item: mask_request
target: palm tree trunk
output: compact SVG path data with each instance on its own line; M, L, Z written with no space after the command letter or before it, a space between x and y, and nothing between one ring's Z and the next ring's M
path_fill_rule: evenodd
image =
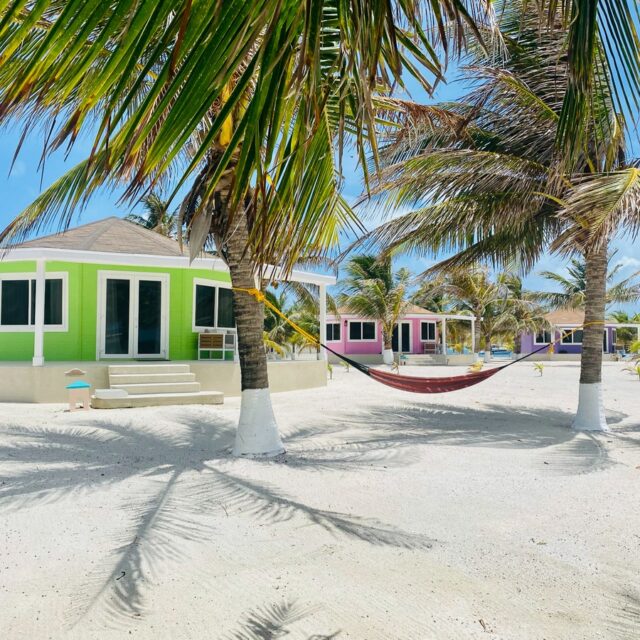
M389 365L393 363L394 359L394 354L392 348L392 333L387 330L383 329L382 333L383 345L383 351L382 353L383 363ZM398 346L401 342L400 328L398 328Z
M284 452L272 408L269 387L266 353L263 342L264 308L262 303L246 292L233 290L233 304L237 330L238 348L241 372L241 405L240 416L233 453L237 456L260 457L273 456ZM251 289L256 287L256 270L249 253L246 249L248 242L248 230L245 212L238 212L233 221L233 229L226 238L225 256L229 269L233 288Z
M486 362L490 362L491 360L491 336L489 335L485 335L484 342L484 361Z
M520 354L521 352L521 347L522 335L519 331L515 333L514 340L514 350L515 354Z
M602 352L606 299L607 257L607 242L602 247L585 252L586 276L585 301L585 314L583 332L578 410L572 428L580 430L607 430L602 393L601 375L602 371Z

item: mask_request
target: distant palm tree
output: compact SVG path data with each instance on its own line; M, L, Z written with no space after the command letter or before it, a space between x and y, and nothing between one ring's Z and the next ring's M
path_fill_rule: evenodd
M156 193L152 193L142 199L145 211L144 215L132 214L128 214L125 219L170 238L175 238L177 234L177 227L178 217L177 212L170 213L168 209L169 204L168 201L164 200Z
M431 295L445 295L453 311L467 313L475 318L477 330L474 350L479 351L483 346L487 358L490 354L492 341L495 337L512 337L529 326L534 321L530 319L541 316L536 310L537 306L534 302L522 296L522 289L516 287L517 277L511 274L499 274L493 282L487 268L475 267L476 268L456 269L445 273L431 285Z
M442 280L436 277L427 279L421 284L416 292L411 296L411 302L428 310L438 313L446 313L452 311L451 301L442 291L440 285Z
M513 345L515 353L521 353L521 338L523 333L536 333L541 330L549 327L549 323L545 317L545 309L537 303L535 294L529 291L525 290L521 277L514 273L506 272L499 276L502 283L507 287L511 300L521 301L513 305L512 312L514 321L513 334Z
M616 329L616 347L620 346L624 348L625 350L634 351L634 346L638 341L640 337L637 330L632 327L620 327ZM640 324L640 312L632 315L624 311L619 310L617 311L612 311L609 315L617 322L621 324Z
M380 322L382 330L383 348L383 360L389 365L393 359L392 343L394 330L400 318L404 315L408 301L409 271L403 268L393 274L390 257L382 260L372 255L359 255L350 259L346 267L347 276L341 283L342 292L338 298L339 304L344 307L351 313Z
M534 295L538 300L555 309L585 309L587 283L586 274L586 261L582 258L573 258L567 270L569 275L564 275L550 271L544 271L539 274L560 287L561 292L538 292ZM619 264L607 271L605 299L606 305L614 303L627 303L640 301L640 283L637 279L640 275L640 271L636 272L624 279L614 283L614 279L623 266ZM615 251L608 257L608 265L615 255Z

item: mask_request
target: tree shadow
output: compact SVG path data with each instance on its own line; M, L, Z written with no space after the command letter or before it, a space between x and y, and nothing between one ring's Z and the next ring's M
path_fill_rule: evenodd
M356 459L389 464L402 464L420 458L416 445L431 445L528 449L544 450L548 465L552 460L554 471L565 474L578 474L598 471L614 463L609 457L605 444L611 433L599 434L573 431L569 426L574 415L561 410L487 404L477 409L448 404L429 405L417 403L405 405L381 405L342 416L340 426L327 433L323 420L287 435L287 455L281 460L292 467L317 469L336 468L349 464ZM314 439L320 436L324 439L336 434L335 444L313 446ZM608 417L610 425L619 422L629 416L618 412ZM346 433L352 434L345 442Z
M411 549L429 549L435 541L423 535L408 533L370 518L318 508L293 499L274 486L250 480L232 472L235 461L229 456L236 426L204 411L201 415L171 416L169 421L144 430L119 413L112 418L90 415L75 418L72 424L31 427L13 425L7 429L8 443L0 445L0 459L15 465L15 471L5 477L0 485L0 509L13 510L72 498L115 485L126 485L133 477L147 481L151 489L143 495L126 496L126 502L119 514L122 524L114 550L91 572L70 609L70 624L75 624L90 612L111 626L129 623L148 612L146 593L155 576L172 570L197 552L194 546L210 543L214 529L210 513L236 514L269 524L298 518L337 537L342 536L374 545ZM358 464L358 456L350 455L349 463L352 467Z
M289 627L314 612L314 607L303 607L294 601L285 601L281 603L274 603L268 606L258 607L248 612L240 622L237 629L223 636L224 640L275 640L290 635ZM339 637L340 631L325 635L314 634L307 640L331 640Z

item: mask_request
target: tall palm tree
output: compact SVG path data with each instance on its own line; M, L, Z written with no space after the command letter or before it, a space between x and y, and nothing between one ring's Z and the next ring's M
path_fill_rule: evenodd
M427 107L395 105L406 113L384 151L385 169L378 189L385 194L385 205L411 207L411 212L382 225L369 236L367 241L383 245L389 251L432 252L447 248L456 253L439 267L472 265L486 257L503 265L518 264L523 270L530 269L545 249L582 253L586 262L585 316L579 402L574 428L605 429L601 387L602 327L604 320L608 241L617 228L640 228L640 172L624 162L624 122L615 113L604 65L594 65L591 84L599 90L593 94L585 120L586 142L570 152L556 145L568 96L572 90L570 55L566 48L566 34L560 17L541 29L533 3L513 2L501 21L504 47L488 55L479 48L473 50L464 73L473 87L461 101ZM601 60L604 47L596 37L595 47Z
M556 309L584 309L585 305L587 284L586 277L586 264L584 259L578 258L572 258L567 269L567 275L550 271L544 271L539 274L557 286L562 290L555 292L538 292L534 294L537 299L549 306ZM610 269L610 264L615 252L609 256L608 261L609 266L606 279L605 303L608 306L614 303L627 303L640 301L640 283L638 279L640 272L636 272L621 280L615 282L616 277L622 266L618 264Z
M342 291L338 298L339 304L349 312L379 322L381 326L383 345L383 361L390 365L394 359L392 347L393 334L398 322L405 313L408 302L408 288L410 275L407 269L402 268L393 274L390 258L380 260L374 255L358 255L350 259L346 267L346 277L341 284Z
M253 289L264 264L274 264L287 273L298 261L324 255L337 241L339 232L354 219L339 193L341 179L339 161L347 135L352 137L361 160L371 148L376 155L375 90L403 85L403 73L414 75L428 91L443 77L438 48L447 55L457 54L466 40L465 25L478 34L476 24L492 20L488 0L439 0L425 5L419 0L366 0L357 3L328 0L301 3L297 0L214 0L167 2L118 0L87 5L84 0L43 0L36 3L10 0L0 6L0 122L21 117L27 130L47 122L46 155L66 143L72 146L79 132L90 132L94 141L91 156L61 178L6 229L0 240L13 242L55 220L68 225L75 210L100 186L124 187L123 199L133 202L157 185L172 183L171 202L187 191L180 203L180 222L186 223L192 257L211 239L229 268L232 281L242 384L241 414L234 452L238 455L273 455L283 450L270 401L267 366L263 343L263 304L240 289Z
M169 211L169 203L154 192L141 199L145 210L144 215L134 214L127 214L126 219L139 225L156 232L164 236L172 238L176 236L177 226L177 214Z

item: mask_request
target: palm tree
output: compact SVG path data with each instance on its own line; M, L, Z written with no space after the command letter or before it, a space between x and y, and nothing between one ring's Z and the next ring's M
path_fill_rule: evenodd
M390 259L379 260L375 255L358 255L350 259L346 267L346 277L341 284L342 293L338 296L339 304L349 312L379 322L381 326L383 345L383 360L387 365L393 362L393 353L392 346L393 332L399 320L405 313L408 301L408 286L410 275L403 267L393 274Z
M241 411L235 455L277 454L283 450L270 401L266 359L263 343L263 304L247 293L263 275L262 265L274 264L286 274L300 259L315 259L331 250L343 228L353 222L353 215L340 195L340 159L347 135L352 137L361 160L371 148L376 155L375 90L403 85L403 72L413 75L429 90L443 77L437 46L447 55L459 53L467 30L492 17L486 0L442 0L423 6L419 0L369 0L357 5L329 0L301 4L298 0L227 0L204 0L194 9L191 1L134 3L124 0L98 4L88 13L84 0L44 0L35 4L12 0L0 7L0 121L22 117L28 130L47 122L46 156L65 142L72 146L79 132L90 131L94 141L91 156L59 179L0 234L0 242L16 241L56 219L64 227L95 190L105 185L124 189L123 200L134 202L157 185L172 182L171 203L181 195L179 228L185 222L192 258L211 238L229 268L232 283L242 384Z
M545 317L545 309L538 304L537 298L535 293L525 290L522 278L518 275L512 272L508 272L500 275L501 282L507 287L511 300L521 301L513 306L512 312L514 321L514 329L512 339L515 353L521 353L521 338L523 333L535 333L550 326Z
M616 348L621 345L625 350L633 351L639 350L634 348L640 336L637 330L632 327L618 327L616 330ZM618 323L623 324L640 324L640 313L636 313L632 315L624 311L619 310L610 312L610 316Z
M432 284L432 293L439 293L445 295L450 305L450 310L460 313L466 313L474 317L477 329L475 351L484 349L486 361L490 359L492 339L515 334L525 329L523 319L534 313L535 306L531 301L515 296L516 291L513 285L516 277L511 274L501 274L492 282L487 268L475 267L466 269L456 269L444 274Z
M505 49L486 53L479 48L470 52L470 66L463 71L474 87L460 102L425 107L396 103L396 108L406 111L383 153L385 168L377 191L384 193L386 206L412 207L410 213L391 220L368 235L367 242L384 246L387 251L436 252L446 247L456 252L438 268L468 266L488 257L496 263L530 269L546 248L567 253L582 253L585 261L585 315L579 405L574 427L581 429L606 429L601 395L602 327L604 322L608 240L618 228L638 229L640 217L640 172L624 162L624 122L615 113L604 66L595 64L591 84L600 88L593 95L584 124L588 143L570 151L555 144L563 134L563 114L572 89L570 56L566 48L566 34L559 17L542 30L533 3L515 3L505 12L501 24ZM599 58L603 57L602 45L595 39Z
M559 309L584 309L587 285L586 278L586 264L584 259L572 258L565 275L549 271L544 271L539 274L559 287L562 291L556 292L539 292L534 294L537 299L552 308ZM611 269L610 264L615 252L608 257L609 266L606 279L606 286L605 302L607 306L616 303L627 303L640 301L640 283L636 280L640 275L639 271L615 283L615 279L622 265L618 264Z
M144 215L132 214L128 214L125 218L130 221L161 234L161 235L172 238L176 236L177 226L177 214L169 212L169 203L162 199L157 193L152 193L142 199L145 211Z

